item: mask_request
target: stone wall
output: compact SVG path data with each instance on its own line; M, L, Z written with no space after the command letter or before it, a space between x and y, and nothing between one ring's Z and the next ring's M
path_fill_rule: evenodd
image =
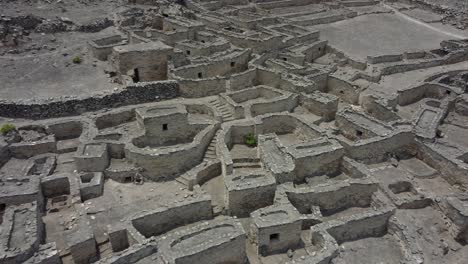
M178 175L187 171L202 161L203 154L218 128L218 125L210 125L196 135L191 143L185 144L171 148L160 148L153 149L139 148L130 143L127 143L125 151L125 155L130 161L134 162L146 170L142 173L150 179L155 181L168 180L172 179Z
M364 217L353 217L348 221L344 223L340 223L340 221L333 221L328 225L331 227L326 230L330 233L330 235L334 237L338 244L348 241L352 241L368 237L380 236L384 235L387 231L388 220L393 213L392 211L384 211L380 212L376 211L378 212L366 214Z
M132 220L132 223L139 232L146 237L158 235L166 232L174 228L191 223L212 218L211 200L209 196L205 196L193 201L185 202L168 207L160 208L145 214Z
M249 69L245 71L237 74L233 74L230 79L230 86L231 90L240 90L246 88L248 88L255 85L256 81L257 71L256 69Z
M232 74L241 72L246 70L250 56L251 50L233 50L231 55L227 56L213 57L210 62L192 64L176 68L171 68L171 75L179 77L185 79L197 79L214 77L219 76L226 76Z
M401 131L394 134L390 135L386 137L377 137L359 141L346 150L347 156L348 156L354 159L361 160L367 162L376 162L382 160L386 154L396 150L404 148L408 146L414 142L414 136L411 132L405 131Z
M179 85L174 81L163 81L159 82L150 82L134 84L120 90L115 91L102 95L88 95L84 97L70 98L57 98L53 100L33 101L23 101L19 102L3 100L0 101L0 116L7 117L41 119L67 116L78 115L90 111L100 110L104 108L113 108L126 105L136 104L159 101L175 98L179 96Z
M308 213L312 205L313 206L319 206L323 214L328 215L332 215L338 212L354 207L358 207L365 208L370 206L372 201L372 196L377 190L378 186L364 180L355 180L350 183L342 183L332 186L322 186L319 188L309 190L305 189L298 189L287 192L288 198L295 207L302 213Z
M360 91L358 87L352 84L347 81L332 75L328 77L328 90L327 92L332 94L338 97L344 101L351 104L358 104Z
M218 77L212 77L214 78L200 79L186 79L176 78L180 86L180 92L183 97L193 98L214 95L221 93L226 91L226 78Z

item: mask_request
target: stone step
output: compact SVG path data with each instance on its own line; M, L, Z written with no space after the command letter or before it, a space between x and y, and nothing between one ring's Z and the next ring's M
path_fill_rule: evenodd
M261 168L261 164L257 163L254 163L247 162L243 163L235 163L233 164L233 168Z
M185 178L185 175L181 175L181 176L176 178L176 181L187 186L189 181L187 181L189 180Z
M260 159L258 158L234 158L233 161L233 163L259 163L260 161Z
M205 157L203 158L208 159L216 159L219 157L215 155L217 154L205 154Z
M204 157L203 161L206 162L211 162L218 159L217 157Z
M207 150L205 153L205 155L210 155L208 154L215 155L216 155L216 152L213 150Z
M216 151L212 150L207 150L205 153L205 155L212 154L212 155L216 155Z
M216 148L214 147L209 146L206 150L206 152L211 152L215 153L216 152Z
M207 149L207 151L211 151L216 152L216 145L214 144L210 144Z

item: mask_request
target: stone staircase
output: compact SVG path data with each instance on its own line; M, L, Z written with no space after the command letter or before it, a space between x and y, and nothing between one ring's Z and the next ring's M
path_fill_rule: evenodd
M216 148L216 140L218 136L221 132L221 129L219 129L212 138L208 146L203 159L203 162L208 161L215 160L217 159Z
M205 152L204 156L203 161L213 160L217 159L216 150L216 139L219 134L221 130L218 130L215 135L214 135Z
M261 169L262 167L262 165L259 158L243 158L241 159L233 159L233 168L234 170L247 169Z
M226 104L225 104L218 99L220 98L217 98L210 101L209 100L209 104L215 108L216 108L217 112L220 113L221 113L223 121L223 122L227 122L231 121L235 119L232 112L231 111Z
M216 139L219 134L222 130L218 130L213 137L208 146L205 152L202 162L198 165L190 170L186 172L177 178L176 177L176 181L183 184L187 186L190 186L190 180L194 178L194 174L195 174L199 171L201 167L203 167L213 161L217 160L216 147Z

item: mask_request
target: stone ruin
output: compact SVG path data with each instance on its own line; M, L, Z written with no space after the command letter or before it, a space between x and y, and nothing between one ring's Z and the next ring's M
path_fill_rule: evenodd
M2 15L0 21L0 49L18 45L17 51L1 53L0 59L14 63L27 58L55 56L53 51L28 53L25 41L54 34L57 42L80 35L85 42L75 41L84 51L71 72L63 71L64 83L52 76L52 81L70 89L49 88L47 79L34 80L26 89L22 80L9 77L0 92L1 139L0 144L0 264L26 263L35 264L85 263L236 264L448 263L467 263L468 249L468 33L445 24L439 10L424 1L374 0L185 0L181 1L124 0L111 18L85 24L65 17L51 20L32 15ZM12 81L18 88L7 88Z

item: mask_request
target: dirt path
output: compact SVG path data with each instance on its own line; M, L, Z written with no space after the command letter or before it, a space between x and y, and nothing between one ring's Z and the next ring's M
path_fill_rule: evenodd
M388 5L383 3L383 6L393 11L394 11L395 15L397 15L409 21L423 26L427 28L442 34L444 34L451 37L459 39L464 39L468 38L468 34L466 35L462 35L449 32L446 31L431 25L425 22L418 20L407 15Z

